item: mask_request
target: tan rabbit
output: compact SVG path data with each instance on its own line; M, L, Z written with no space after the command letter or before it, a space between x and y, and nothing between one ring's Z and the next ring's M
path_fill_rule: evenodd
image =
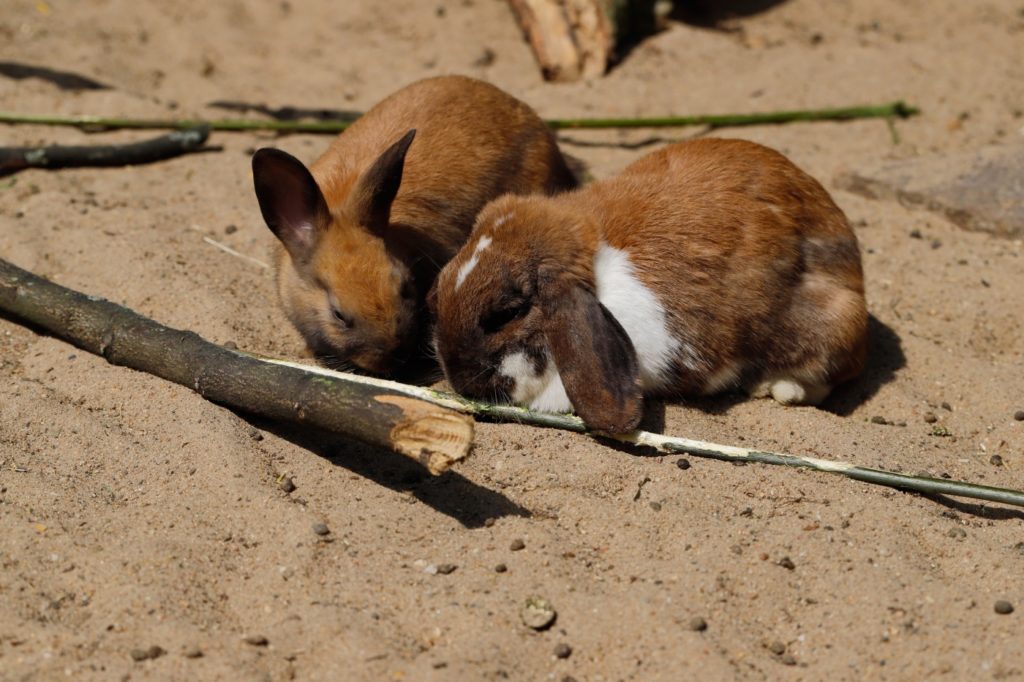
M556 197L501 197L482 210L469 241L440 274L430 300L437 313L436 344L445 374L455 390L485 399L508 400L546 412L574 410L593 429L608 432L632 431L641 419L643 395L659 397L712 394L738 387L789 404L817 404L839 383L858 375L865 363L867 319L858 242L845 217L821 185L774 150L741 140L701 139L672 145L632 163L620 176Z
M464 77L448 76L419 81L400 90L379 103L336 138L332 145L309 169L286 152L268 148L257 150L252 160L255 189L264 220L281 242L276 259L279 295L286 313L320 361L337 368L357 367L378 374L392 373L424 345L426 315L422 301L437 273L464 242L480 209L490 200L504 194L550 193L576 186L550 130L528 106L490 84Z

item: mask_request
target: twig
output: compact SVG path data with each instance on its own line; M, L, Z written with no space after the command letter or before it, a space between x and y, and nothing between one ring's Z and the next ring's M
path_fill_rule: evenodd
M645 118L599 118L550 119L545 122L554 129L650 128L704 125L715 128L784 123L803 121L839 121L870 118L905 118L918 114L920 110L901 101L888 104L826 109L783 111L747 114L727 114ZM69 126L91 131L121 129L177 129L204 126L217 131L275 131L279 132L337 134L352 124L348 120L307 122L295 121L272 121L249 119L220 119L216 120L107 118L95 116L79 116L69 117L26 115L0 111L0 123Z
M75 146L15 147L0 148L0 176L31 167L51 169L74 167L98 167L135 165L149 163L185 154L199 149L208 138L209 128L202 126L194 126L144 141L118 145Z
M436 475L468 455L473 439L473 418L386 387L268 362L212 344L192 332L170 329L119 305L56 285L0 259L0 310L42 328L87 351L103 356L110 363L144 371L193 389L206 399L270 418L293 421L333 431L370 444L385 447L420 462Z
M494 405L427 388L411 386L376 378L350 375L287 361L266 359L271 362L332 376L337 376L380 388L386 388L476 417L501 422L514 422L587 434L631 445L650 447L665 453L680 453L728 461L752 462L795 467L836 474L868 483L929 494L943 494L1024 506L1024 491L1020 491L951 480L895 473L861 466L846 462L749 449L641 431L616 435L591 433L581 419L573 415L541 413L510 405Z
M270 267L267 263L248 255L242 253L207 236L203 236L203 241L217 248L230 255L247 261L265 269Z

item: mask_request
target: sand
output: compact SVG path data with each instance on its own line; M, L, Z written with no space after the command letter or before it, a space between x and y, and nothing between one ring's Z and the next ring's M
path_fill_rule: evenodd
M0 675L2 679L602 680L715 679L1017 679L1024 675L1024 513L1019 509L901 493L824 474L689 458L636 456L575 435L513 425L479 424L474 455L449 475L433 479L396 457L333 437L264 422L206 402L189 390L122 368L0 317ZM0 9L0 60L71 71L110 87L68 91L44 79L0 77L0 109L39 113L219 117L216 100L311 108L364 109L401 85L432 74L461 73L490 80L552 117L755 111L907 100L924 112L891 128L882 121L800 124L715 131L775 146L823 182L850 217L861 240L873 326L869 370L818 410L726 397L666 406L666 433L1024 488L1024 392L1024 264L1021 241L963 230L934 210L842 191L835 178L892 161L955 158L983 147L1022 145L1024 14L1018 1L769 2L715 30L676 21L637 47L605 79L561 86L543 83L506 5L498 0L244 3L12 0ZM253 351L302 360L305 348L277 307L270 270L212 247L205 236L266 263L273 237L261 221L251 186L248 157L256 146L276 145L310 162L328 145L328 137L215 133L220 150L136 168L24 172L0 180L0 256L63 284L122 303L162 322ZM565 132L563 148L605 178L662 142L704 130ZM3 145L138 140L146 133L119 132L90 137L74 129L1 127ZM545 597L558 613L553 627L539 633L523 625L519 610L530 595ZM995 601L1008 600L1017 612L996 614ZM285 475L297 486L289 495L278 486Z

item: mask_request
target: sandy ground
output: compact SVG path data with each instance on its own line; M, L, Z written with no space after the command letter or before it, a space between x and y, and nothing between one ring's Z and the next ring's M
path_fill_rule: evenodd
M570 679L1018 679L1024 676L1024 512L996 505L923 498L821 474L689 458L633 456L571 434L480 423L474 456L449 475L432 479L385 452L235 414L172 384L119 367L0 318L0 675L1 679ZM711 400L666 407L668 433L1024 488L1024 393L1022 242L962 231L935 213L839 191L834 178L892 159L941 158L990 145L1022 145L1024 8L1018 0L939 0L773 3L716 31L679 22L639 45L609 77L588 84L544 84L503 1L256 2L7 0L0 5L0 60L75 72L111 87L69 91L43 79L0 77L0 109L40 113L216 117L215 100L314 108L363 109L406 82L444 72L486 78L534 105L544 115L648 115L831 106L906 98L925 112L890 129L882 121L806 124L721 131L778 147L824 182L856 225L863 249L874 335L869 371L821 409L785 409L769 401ZM260 220L248 172L251 149L273 143L310 162L329 143L324 137L219 134L211 141L224 149L134 169L34 171L0 179L0 256L69 286L122 303L161 321L254 351L302 359L305 350L276 305L270 271L211 247L204 235L265 261L273 238ZM566 132L564 146L604 178L649 149L632 143L700 131ZM76 130L3 126L2 144L98 141ZM520 623L519 607L530 594L548 598L558 613L554 627L538 634ZM130 652L156 645L167 654L136 662ZM1009 600L1017 613L995 614L995 600ZM102 136L118 142L146 136L126 131ZM288 495L277 486L282 475L298 487ZM322 539L311 528L320 521L332 531Z

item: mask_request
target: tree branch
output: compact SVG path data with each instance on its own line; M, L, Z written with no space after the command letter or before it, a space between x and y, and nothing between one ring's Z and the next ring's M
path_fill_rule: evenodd
M162 160L199 150L210 134L207 126L198 126L175 131L165 135L139 142L117 145L25 147L0 147L0 176L31 167L53 169L73 167L97 167L138 165Z
M35 325L87 351L103 356L108 362L147 372L190 388L207 399L261 416L319 427L371 444L392 449L421 463L436 475L468 455L473 439L473 418L392 389L353 381L344 376L330 376L263 360L212 344L193 332L171 329L119 305L56 285L0 259L0 310Z
M326 375L339 376L380 388L388 388L413 397L484 419L500 422L511 422L575 432L634 446L653 448L661 452L683 454L722 460L780 465L836 474L872 484L929 494L941 494L1024 506L1024 491L988 486L966 482L895 473L861 466L846 462L749 449L641 431L615 435L590 432L582 420L573 415L542 413L515 406L490 404L427 388L411 386L372 377L353 376L318 367L313 367L287 361L267 360L291 367L299 367Z
M554 129L599 129L707 126L714 128L787 123L803 121L840 121L875 118L906 118L919 114L920 110L901 101L884 104L836 108L781 111L746 114L722 114L636 118L595 118L549 119L545 122ZM214 120L109 118L94 116L45 116L0 112L0 124L27 124L74 127L88 131L100 131L122 129L180 129L205 126L214 131L274 131L282 133L336 134L346 129L353 122L348 120L303 122L299 121L274 121L251 119L220 119Z

